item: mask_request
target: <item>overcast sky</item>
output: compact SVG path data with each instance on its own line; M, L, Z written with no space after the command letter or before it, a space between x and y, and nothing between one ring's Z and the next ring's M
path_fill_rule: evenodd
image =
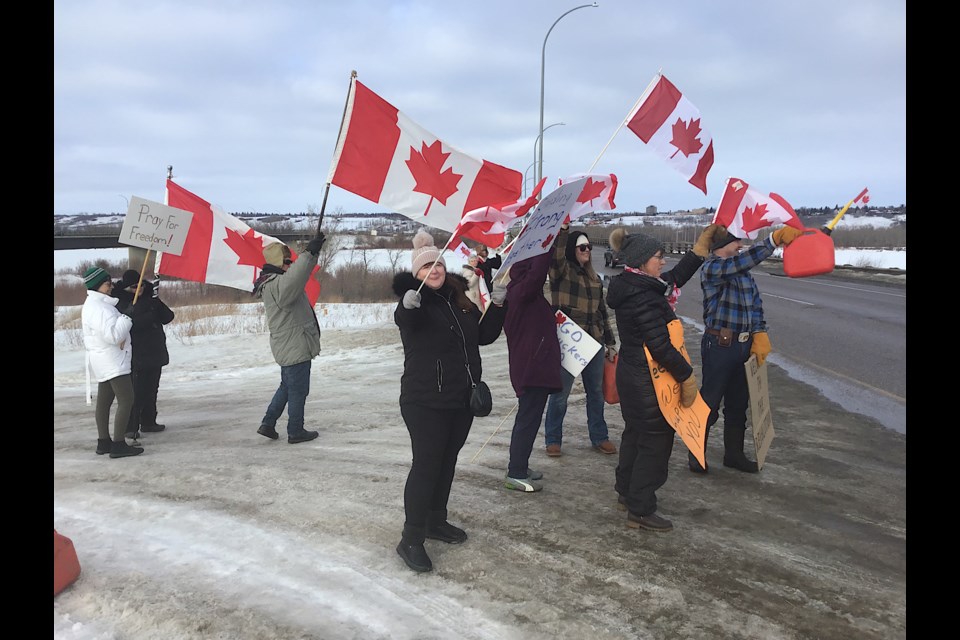
M331 1L327 0L54 0L54 214L124 212L130 195L162 202L167 164L179 184L231 212L297 212L321 206L352 70L365 85L445 142L467 153L522 171L531 165L539 129L541 52L547 32L559 17L585 1L525 0ZM544 126L564 121L544 133L544 169L549 191L559 178L590 170L618 175L617 210L630 211L653 205L662 211L717 206L727 177L737 176L762 192L776 191L796 207L842 205L868 186L873 206L905 204L906 13L904 0L702 1L599 0L599 7L575 10L556 23L546 43ZM703 127L713 136L716 158L704 196L625 128L614 132L660 69L701 112ZM383 208L332 185L325 211L384 212Z

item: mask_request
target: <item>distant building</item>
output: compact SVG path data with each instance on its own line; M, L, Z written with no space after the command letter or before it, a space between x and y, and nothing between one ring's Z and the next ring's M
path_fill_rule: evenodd
M656 206L651 205L646 207L645 211L645 215L657 215L658 211Z

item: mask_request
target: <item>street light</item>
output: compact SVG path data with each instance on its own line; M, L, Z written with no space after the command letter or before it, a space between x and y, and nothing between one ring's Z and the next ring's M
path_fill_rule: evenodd
M129 200L126 196L122 194L117 194L119 195L119 197L123 198L127 206L126 207L123 211L124 215L125 214L129 208Z
M544 83L545 61L545 49L548 37L556 25L563 17L576 10L584 8L599 6L597 2L591 4L581 5L569 10L560 16L553 24L547 32L542 46L541 75L540 112L538 144L539 142L539 154L535 153L535 161L539 159L536 175L536 181L539 182L542 177L542 155L544 124Z
M542 133L538 135L538 136L534 144L534 158L533 162L527 169L528 170L537 163L537 146L538 142L542 139ZM558 122L548 126L543 129L543 132L555 126L566 125L562 122ZM526 169L524 173L524 197L526 197Z
M540 133L535 141L534 148L534 163L536 163L538 158L537 148L538 144L542 141L543 137L543 133L554 126L565 125L565 123L561 122L557 122L546 127L542 129L541 133ZM542 178L542 161L539 168L540 175L536 182L539 182L539 178ZM542 154L542 144L540 147L540 151Z

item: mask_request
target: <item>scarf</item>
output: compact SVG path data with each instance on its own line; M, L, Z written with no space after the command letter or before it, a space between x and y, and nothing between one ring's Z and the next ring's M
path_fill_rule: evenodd
M665 288L664 296L666 297L672 311L676 311L677 303L681 293L680 287L676 287L670 284L658 277L653 276L637 268L630 267L625 265L623 270L625 271L647 277L654 278L659 282L663 284Z

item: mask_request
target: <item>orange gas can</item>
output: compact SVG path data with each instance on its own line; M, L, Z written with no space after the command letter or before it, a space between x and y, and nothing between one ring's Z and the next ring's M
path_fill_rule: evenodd
M783 249L783 266L785 274L790 277L804 277L829 273L835 268L835 253L833 239L827 234L820 230L806 228L802 236L797 238Z

